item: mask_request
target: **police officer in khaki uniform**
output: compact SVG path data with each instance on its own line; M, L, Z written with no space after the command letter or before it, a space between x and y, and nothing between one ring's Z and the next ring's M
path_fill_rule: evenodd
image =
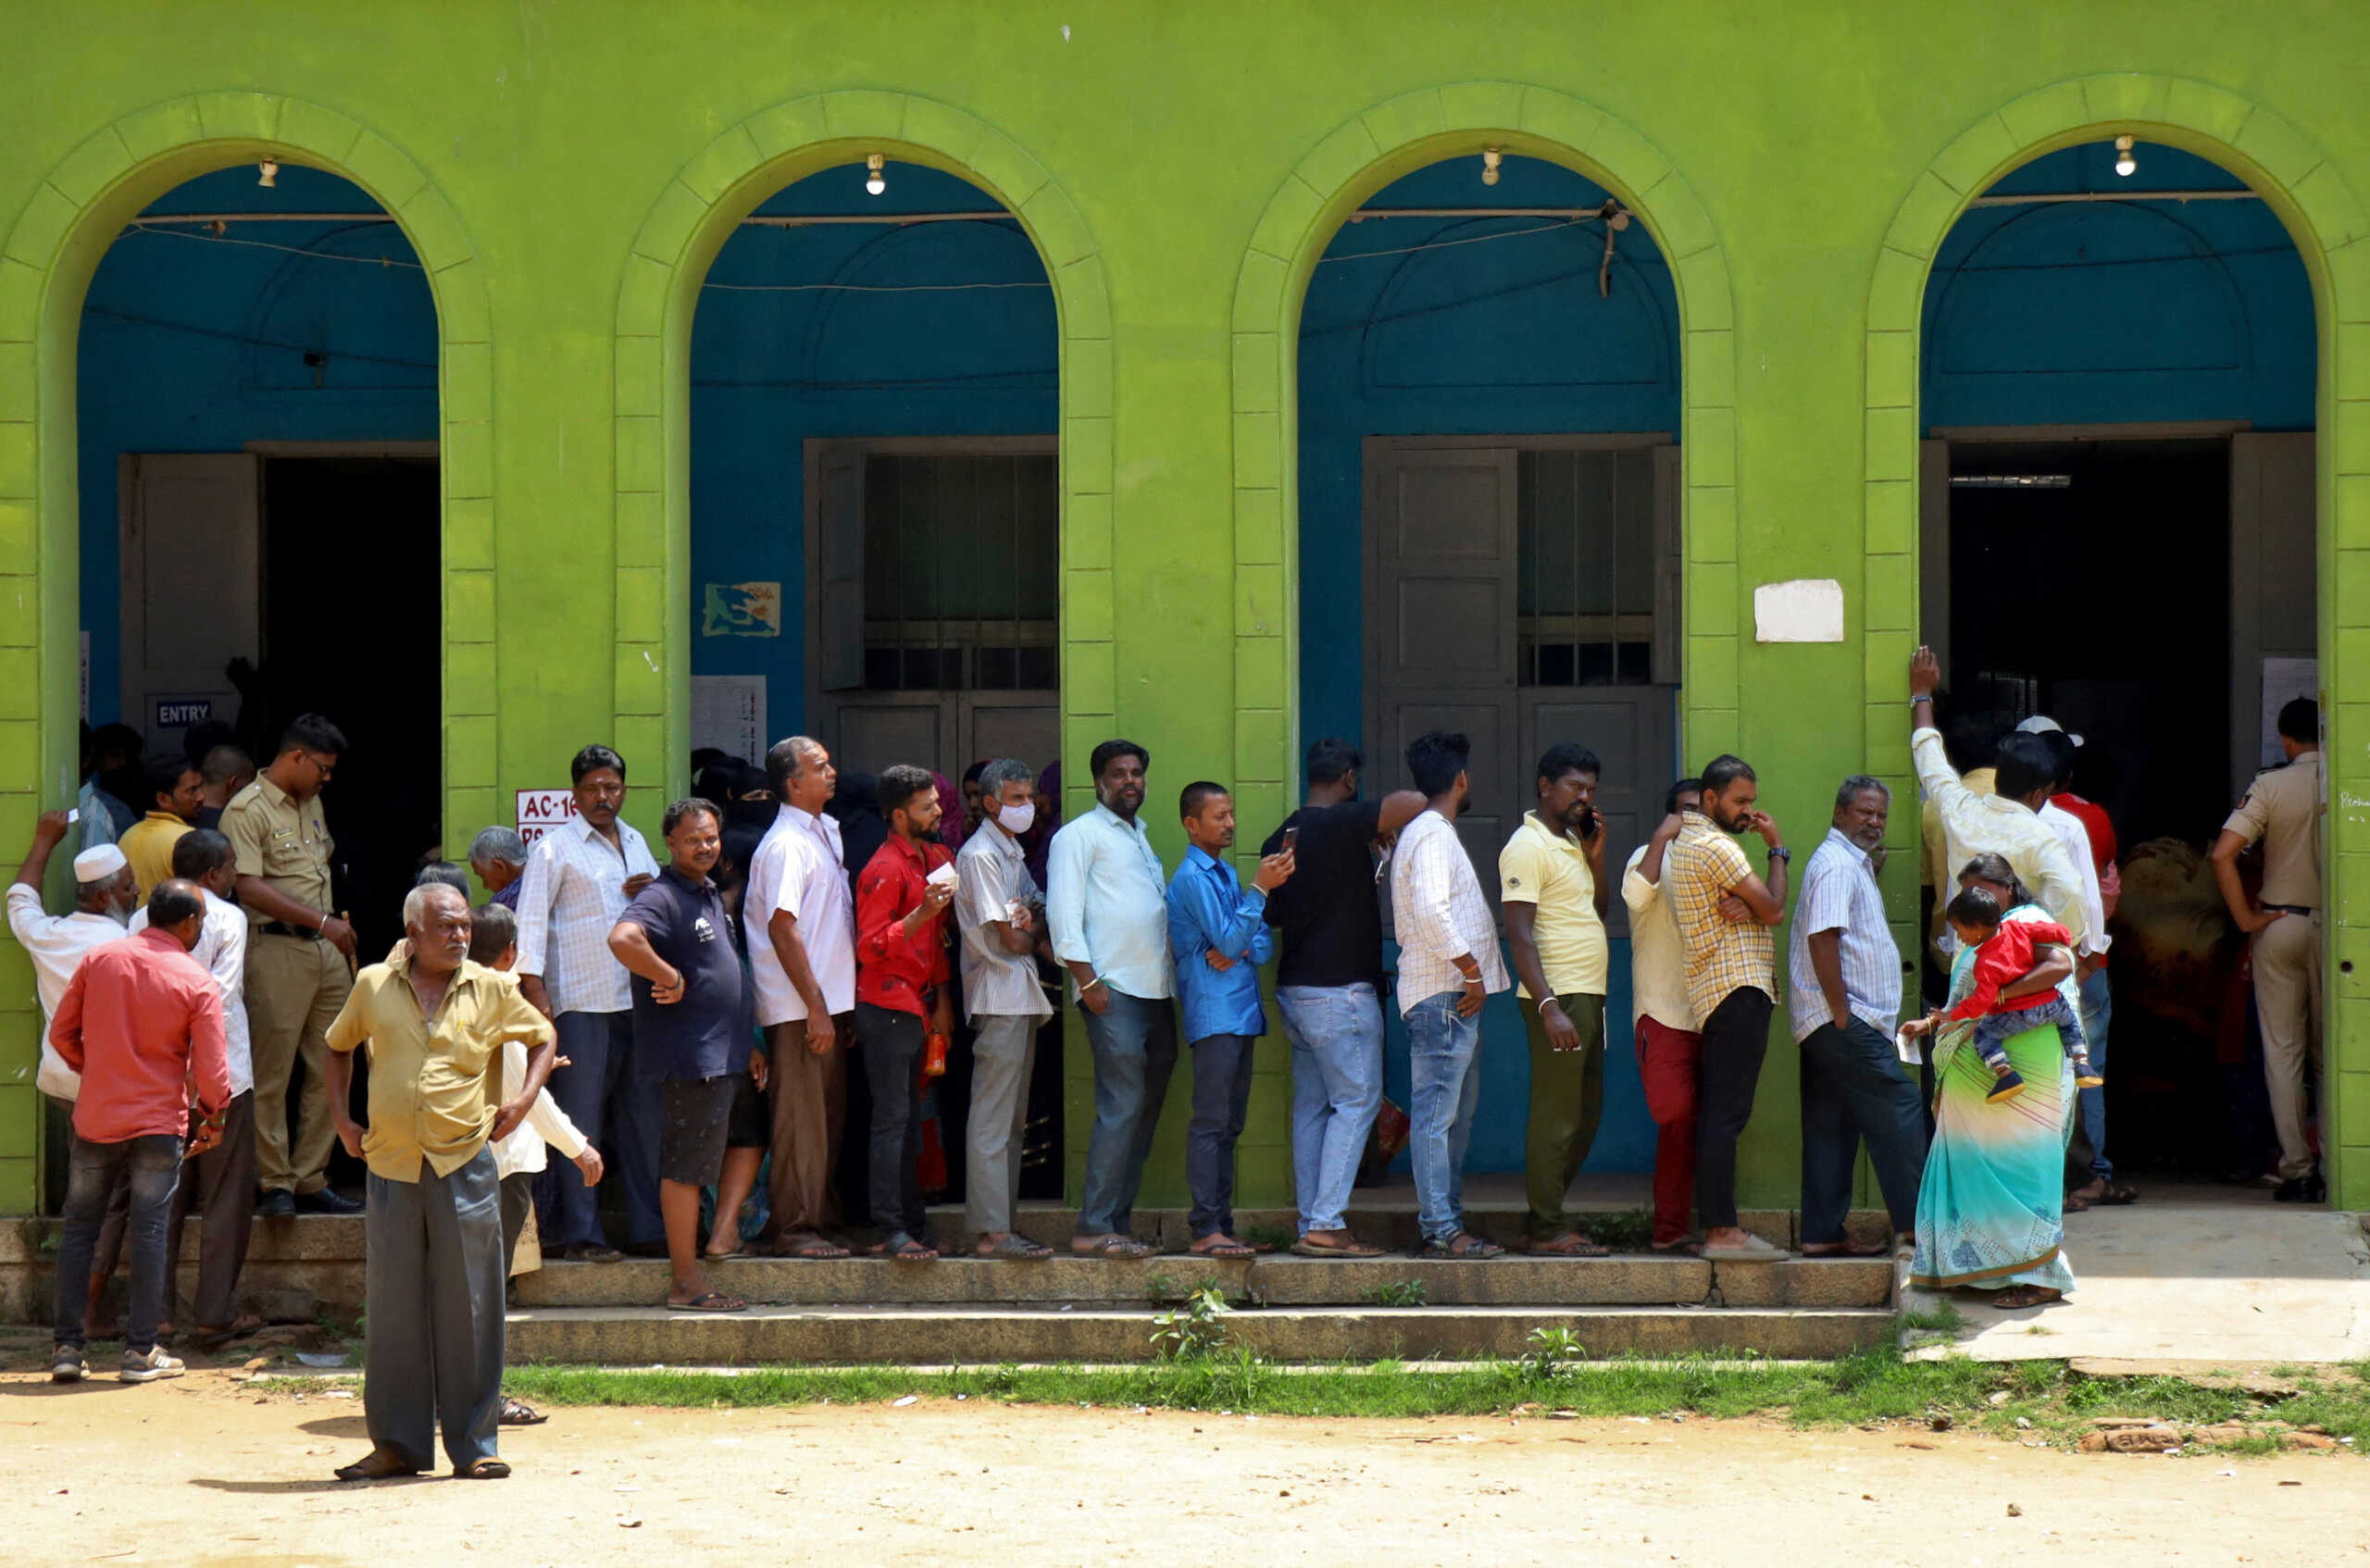
M297 1212L352 1213L363 1206L329 1189L326 1170L337 1136L326 1096L327 1032L351 990L356 938L350 925L331 913L331 840L318 798L346 744L341 730L320 715L306 714L290 722L273 762L225 806L220 828L233 844L237 894L250 922L245 987L252 1038L261 1216L286 1216ZM291 1077L301 1056L306 1077L293 1147L290 1145L288 1102Z
M2322 931L2321 826L2325 799L2317 704L2313 699L2300 697L2284 705L2276 721L2287 765L2259 774L2238 808L2227 820L2210 856L2233 922L2252 938L2254 984L2270 1099L2281 1152L2276 1200L2293 1202L2323 1202L2326 1195L2304 1131L2306 1059L2320 1057ZM2260 902L2249 905L2236 865L2239 855L2260 840L2264 849Z

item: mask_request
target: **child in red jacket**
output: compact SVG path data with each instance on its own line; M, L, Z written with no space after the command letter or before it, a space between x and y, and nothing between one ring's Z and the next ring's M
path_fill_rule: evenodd
M1959 941L1974 951L1971 992L1955 1007L1907 1027L1904 1032L1914 1035L1950 1022L1974 1023L1973 1047L1996 1078L1988 1099L1995 1103L2019 1095L2027 1085L2011 1064L2004 1047L2007 1039L2044 1025L2056 1024L2080 1088L2097 1087L2102 1080L2091 1069L2078 1010L2054 988L2020 998L2001 999L2001 989L2031 969L2038 948L2049 945L2071 947L2071 935L2056 923L2003 919L1997 901L1986 890L1969 888L1955 895L1944 914Z

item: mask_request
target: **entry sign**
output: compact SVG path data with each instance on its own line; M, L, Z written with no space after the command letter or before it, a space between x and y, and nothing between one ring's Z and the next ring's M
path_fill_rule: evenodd
M523 840L530 847L546 832L575 818L577 814L572 790L520 790L516 791L518 829Z
M160 730L185 728L212 720L214 704L211 698L157 698L155 706L156 721L155 728Z

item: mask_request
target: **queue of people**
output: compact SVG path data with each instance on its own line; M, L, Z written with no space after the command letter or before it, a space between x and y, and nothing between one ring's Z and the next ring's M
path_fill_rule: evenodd
M1911 733L1948 995L1903 1023L1903 966L1877 888L1892 801L1874 777L1842 779L1827 828L1800 872L1747 762L1724 754L1668 790L1664 819L1615 876L1606 867L1599 759L1577 743L1551 746L1534 770L1535 805L1498 852L1495 911L1457 827L1474 786L1466 738L1435 730L1406 748L1411 788L1368 796L1356 747L1329 738L1308 748L1306 797L1238 871L1234 797L1206 778L1178 792L1186 853L1166 872L1146 832L1150 752L1115 738L1090 755L1094 808L1050 831L1059 781L1013 759L986 759L955 786L909 765L865 778L853 811L829 750L807 736L774 744L761 772L707 758L701 794L667 805L656 851L622 816L628 762L600 744L572 759L573 815L530 844L503 826L478 833L467 857L489 900L473 911L460 867L431 865L404 902L405 941L357 975L353 927L333 905L323 802L345 741L319 715L295 718L268 765L212 808L233 758L147 764L148 811L120 828L99 770L81 798L106 830L75 854L76 908L47 915L39 888L77 813L45 814L6 901L49 1021L39 1083L73 1118L56 1375L81 1377L93 1305L127 1247L132 1274L123 1376L171 1375L168 1261L193 1207L204 1220L192 1333L212 1346L257 1326L236 1304L251 1216L364 1210L368 1238L373 1455L342 1475L424 1470L436 1424L460 1474L499 1475L493 1429L534 1414L500 1400L500 1301L531 1210L544 1257L578 1263L664 1254L671 1309L740 1312L705 1265L756 1251L805 1260L934 1261L920 1181L925 1094L959 1031L971 1038L963 1249L1018 1263L1054 1254L1013 1225L1037 1035L1062 994L1079 1007L1095 1083L1073 1257L1143 1258L1132 1213L1180 1047L1191 1068L1186 1167L1195 1254L1249 1258L1231 1202L1270 964L1291 1071L1297 1254L1375 1257L1349 1223L1350 1192L1382 1104L1384 1005L1396 1007L1410 1043L1409 1146L1424 1258L1483 1261L1503 1249L1466 1227L1462 1176L1480 1096L1480 1024L1490 997L1515 989L1529 1052L1524 1251L1564 1258L1606 1252L1565 1199L1602 1119L1613 889L1629 914L1634 1049L1656 1136L1652 1248L1739 1261L1786 1255L1739 1225L1736 1162L1778 1007L1799 1051L1803 1254L1910 1252L1913 1280L2037 1305L2070 1288L2062 1213L2129 1199L2104 1164L2112 825L2069 790L2074 739L2040 716L1998 740L1987 770L1954 768L1933 718L1940 668L1923 648L1911 666ZM2306 701L2280 716L2290 765L2259 778L2213 850L2234 919L2253 941L2285 1200L2316 1192L2302 1085L2317 1006L2317 714ZM1896 1237L1857 1244L1843 1227L1865 1146ZM850 1138L861 1151L870 1234L849 1236L835 1177ZM329 1150L340 1140L369 1171L362 1205L328 1187ZM2078 1122L2096 1160L2091 1185L2064 1188L2059 1164ZM846 1127L852 1051L869 1094L864 1126ZM2257 898L2235 866L2258 840L2269 857ZM366 1116L348 1104L356 1049L371 1061ZM1782 986L1777 937L1797 881Z

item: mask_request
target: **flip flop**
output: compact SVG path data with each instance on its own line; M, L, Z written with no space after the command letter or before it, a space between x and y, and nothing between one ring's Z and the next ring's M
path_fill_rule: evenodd
M1593 1258L1610 1256L1612 1250L1574 1230L1543 1242L1527 1242L1522 1250L1528 1255L1573 1258Z
M375 1450L361 1461L334 1469L333 1475L340 1481L373 1481L418 1475L423 1472L390 1450Z
M457 1467L454 1473L455 1478L469 1479L495 1479L507 1478L512 1472L508 1463L494 1457L480 1458L464 1467Z
M1292 1244L1290 1250L1295 1255L1315 1258L1368 1259L1384 1256L1384 1249L1354 1240L1341 1245L1320 1243L1303 1238Z
M1894 1249L1891 1243L1865 1244L1847 1241L1840 1243L1803 1244L1800 1253L1806 1258L1877 1258L1890 1255Z
M1070 1251L1073 1257L1111 1260L1134 1260L1152 1256L1154 1249L1135 1238L1114 1232L1088 1239L1091 1244L1081 1249L1074 1241Z
M1034 1242L1017 1233L1007 1233L1002 1239L984 1251L974 1249L974 1256L996 1260L1034 1262L1050 1259L1053 1255L1053 1248Z
M748 1303L744 1300L712 1290L687 1302L667 1301L667 1310L677 1312L727 1313L746 1311Z
M1234 1260L1252 1258L1257 1255L1257 1248L1236 1240L1218 1245L1207 1247L1197 1246L1191 1249L1191 1255L1204 1258Z
M1413 1255L1419 1259L1428 1261L1476 1262L1497 1258L1503 1254L1504 1248L1467 1232L1460 1232L1448 1242L1426 1241Z
M871 1247L868 1251L874 1256L903 1263L924 1263L938 1260L939 1254L936 1250L917 1239L907 1233L899 1231Z

